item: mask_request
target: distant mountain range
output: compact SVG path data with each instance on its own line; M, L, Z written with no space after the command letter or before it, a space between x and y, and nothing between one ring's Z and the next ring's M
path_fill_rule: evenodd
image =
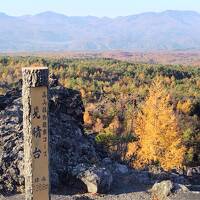
M101 18L91 16L81 17L71 17L52 12L46 12L35 15L28 15L16 17L0 13L0 52L17 51L53 51L78 50L89 51L93 50L97 51L108 50L127 50L125 51L137 50L200 50L200 14L192 11L164 11L166 12L157 13L151 12L128 16L112 18L105 17Z

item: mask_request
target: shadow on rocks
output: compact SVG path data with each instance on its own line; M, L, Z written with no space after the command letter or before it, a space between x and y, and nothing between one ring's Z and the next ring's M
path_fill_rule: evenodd
M83 197L77 197L73 200L94 200L92 198L85 196L81 196Z

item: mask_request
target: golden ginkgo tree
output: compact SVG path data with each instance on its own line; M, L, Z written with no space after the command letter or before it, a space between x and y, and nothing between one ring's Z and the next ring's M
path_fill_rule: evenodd
M175 115L173 109L172 105L170 105L170 98L162 84L161 77L156 77L153 82L149 90L149 94L146 99L144 103L141 107L141 112L138 114L136 122L136 134L139 138L138 143L138 147L136 155L136 160L134 165L137 167L142 167L146 165L156 163L166 170L169 170L174 168L178 168L182 167L184 158L185 150L184 146L182 144L182 140L179 131L178 123Z

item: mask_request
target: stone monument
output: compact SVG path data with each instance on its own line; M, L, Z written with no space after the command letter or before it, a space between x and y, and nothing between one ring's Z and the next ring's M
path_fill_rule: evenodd
M24 165L25 187L25 200L50 200L49 170L48 139L48 75L48 67L26 67L22 69L23 87L22 91L23 107L23 122L24 144Z

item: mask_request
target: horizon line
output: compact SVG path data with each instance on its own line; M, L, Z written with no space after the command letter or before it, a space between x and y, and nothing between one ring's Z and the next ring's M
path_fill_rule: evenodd
M168 10L158 11L146 11L133 14L124 15L112 16L102 16L88 15L90 14L86 15L68 15L65 13L49 10L44 11L33 14L28 14L16 15L12 15L2 11L0 11L0 14L3 14L10 17L17 17L32 16L36 16L41 14L50 13L54 14L61 15L68 17L87 17L104 18L108 18L112 19L120 17L137 16L137 15L148 14L161 14L167 12L190 12L198 14L200 14L200 11L190 10L180 10L166 9Z

